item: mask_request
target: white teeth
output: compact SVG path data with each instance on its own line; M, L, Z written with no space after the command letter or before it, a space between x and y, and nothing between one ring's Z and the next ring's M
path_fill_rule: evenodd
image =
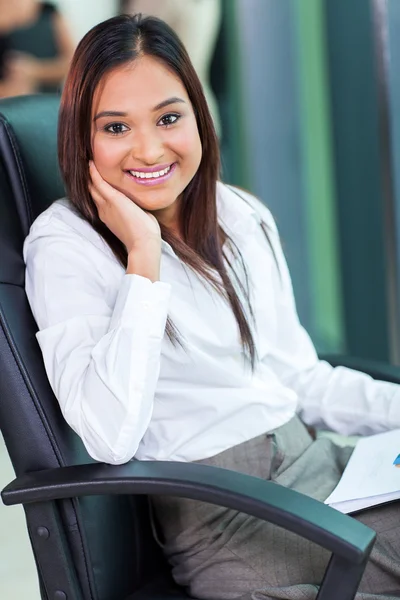
M159 171L151 172L146 172L146 173L138 171L130 171L131 175L132 175L137 178L144 179L149 179L153 178L155 179L161 177L165 175L170 171L171 167L172 166L169 166L163 170Z

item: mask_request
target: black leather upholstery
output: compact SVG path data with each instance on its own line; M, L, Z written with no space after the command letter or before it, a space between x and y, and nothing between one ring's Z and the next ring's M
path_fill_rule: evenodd
M0 348L1 364L0 387L0 425L16 474L48 468L92 462L80 440L64 422L44 371L40 350L35 338L36 328L24 291L23 241L34 218L52 202L65 194L57 166L56 133L58 105L57 96L33 96L0 101L0 227ZM139 592L145 582L154 578L165 568L163 559L150 531L146 497L115 496L111 497L90 497L56 503L60 516L60 536L66 535L64 543L66 553L71 552L84 600L118 600ZM165 584L159 583L160 595ZM34 543L35 532L29 531Z

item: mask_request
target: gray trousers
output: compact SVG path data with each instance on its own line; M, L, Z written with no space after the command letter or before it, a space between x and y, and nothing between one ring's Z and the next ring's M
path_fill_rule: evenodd
M173 576L177 583L185 587L191 596L201 599L224 600L240 597L244 600L311 600L315 598L330 556L329 552L319 546L281 528L234 510L187 499L168 497L153 497L152 503L156 519L161 529L163 551L171 564ZM199 463L216 466L270 480L322 501L326 499L337 484L353 448L340 448L327 438L313 440L300 420L296 417L288 423L272 432L246 442ZM378 536L357 595L357 600L378 600L400 598L400 502L367 510L354 517L375 530Z

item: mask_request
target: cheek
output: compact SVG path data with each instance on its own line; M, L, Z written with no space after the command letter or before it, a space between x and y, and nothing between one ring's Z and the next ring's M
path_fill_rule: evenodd
M197 168L201 160L202 150L200 139L196 124L193 125L180 131L177 135L174 141L174 150L184 161L188 168Z
M107 139L95 136L92 143L93 153L93 159L97 167L97 168L105 170L114 168L119 166L120 162L125 155L125 151L123 146L119 140Z

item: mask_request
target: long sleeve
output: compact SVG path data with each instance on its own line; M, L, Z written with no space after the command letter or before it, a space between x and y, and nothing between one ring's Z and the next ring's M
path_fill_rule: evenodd
M161 282L153 282L140 276L124 274L112 257L62 223L54 224L54 218L49 224L32 231L25 244L26 278L26 292L39 329L37 337L41 349L48 378L66 420L82 439L88 452L94 459L112 464L125 463L133 457L152 417L154 393L159 374L160 351L166 323L170 286Z
M298 394L298 412L303 421L309 425L338 432L345 435L366 435L400 427L400 387L395 384L373 380L369 375L342 367L332 368L327 362L319 360L311 339L300 323L297 314L290 276L281 246L276 226L269 212L263 207L262 218L267 222L278 267L275 276L275 285L277 313L277 339L272 353L267 357L268 363L283 383Z

